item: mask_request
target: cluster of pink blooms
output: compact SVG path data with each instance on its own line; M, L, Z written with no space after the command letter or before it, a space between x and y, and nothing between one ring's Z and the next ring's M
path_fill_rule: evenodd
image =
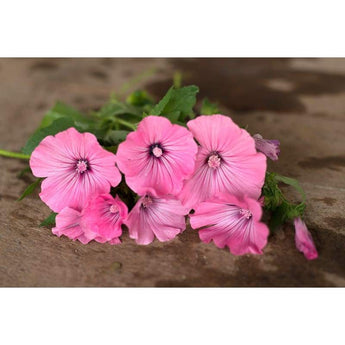
M278 160L279 142L265 140L259 135L251 137L247 131L237 126L229 117L220 115L198 117L188 122L187 128L171 123L166 117L148 116L139 123L137 130L128 134L126 140L119 145L116 155L102 148L93 134L79 132L73 128L45 138L31 155L30 164L33 174L38 177L44 177L40 197L53 211L58 213L53 233L59 236L64 235L85 244L92 240L103 243L119 244L123 223L127 226L130 237L140 244L149 244L156 238L160 241L169 241L186 229L186 216L189 215L191 227L199 230L200 239L207 243L212 240L220 248L228 247L233 254L240 255L248 253L261 254L267 242L269 228L261 221L262 211L261 190L264 184L266 169L266 156ZM298 218L295 222L297 248L309 259L317 258L317 253L310 234L302 221ZM124 202L110 194L111 187L116 187L121 181L121 171L124 175L126 183L140 197L130 213Z

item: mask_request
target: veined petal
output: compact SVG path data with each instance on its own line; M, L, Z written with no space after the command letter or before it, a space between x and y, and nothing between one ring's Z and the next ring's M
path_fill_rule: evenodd
M186 178L190 177L194 170L197 146L193 139L192 135L187 129L177 125L173 125L165 118L157 116L148 116L141 121L136 132L131 133L127 136L126 141L120 144L117 153L117 163L120 169L125 175L128 186L137 193L141 195L149 188L154 188L158 194L162 195L169 194L175 195L180 192L183 182Z
M173 239L186 228L185 220L185 216L190 211L183 206L182 206L179 200L172 197L159 198L147 193L146 195L140 198L137 203L129 214L125 224L128 226L130 237L136 240L137 244L148 244L152 242L155 236L156 236L159 241L167 241Z
M80 210L85 206L88 200L91 195L105 193L109 192L111 186L115 186L121 181L121 175L115 165L116 156L102 148L97 141L96 137L90 133L79 133L75 128L70 128L65 131L59 133L54 136L49 136L44 139L33 152L30 161L30 166L35 176L47 178L42 182L40 197L53 211L59 212L65 207L69 207Z
M223 192L219 197L215 197L208 201L200 203L195 209L195 213L190 215L190 222L193 229L203 228L199 232L200 239L208 244L212 239L216 245L221 248L228 246L231 252L235 255L242 255L247 253L256 254L262 254L262 250L267 243L269 231L266 225L257 218L259 212L260 204L258 201L245 197L242 201L231 195Z
M196 167L193 175L185 181L182 189L178 196L184 205L194 208L201 202L213 197L216 194L220 192L227 192L236 196L246 195L255 199L259 198L265 177L266 169L266 157L261 153L256 152L254 139L244 130L235 125L230 118L222 115L214 115L212 116L201 116L188 122L188 126L201 146L199 148L196 160Z

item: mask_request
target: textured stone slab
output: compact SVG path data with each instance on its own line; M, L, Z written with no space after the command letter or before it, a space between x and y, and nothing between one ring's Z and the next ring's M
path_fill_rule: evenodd
M49 229L37 226L50 212L35 194L19 202L15 201L30 180L29 176L19 179L15 175L26 163L0 157L0 286L345 286L345 59L186 59L58 59L54 60L26 59L0 59L0 147L17 151L36 127L44 113L58 99L84 110L94 109L105 103L111 91L120 90L123 83L145 71L148 75L155 68L155 75L139 82L159 98L170 85L173 71L182 70L186 83L194 83L201 87L201 97L207 96L213 101L218 101L223 113L228 114L241 125L247 125L252 134L260 132L263 136L280 139L282 144L281 160L270 164L270 169L289 176L298 178L307 193L308 204L306 218L320 254L319 260L309 262L295 249L293 228L288 226L272 235L263 256L234 257L228 251L200 242L197 233L190 229L169 243L156 242L147 246L138 246L125 234L121 246L93 243L85 246L67 239L54 237ZM298 196L288 189L289 196L297 200Z

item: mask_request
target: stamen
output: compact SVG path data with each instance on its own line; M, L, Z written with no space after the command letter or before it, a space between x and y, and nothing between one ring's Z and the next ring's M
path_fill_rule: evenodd
M151 197L146 195L143 200L141 205L143 208L147 208L150 204L152 204L153 201Z
M220 166L221 162L221 158L216 154L211 154L213 155L209 156L208 160L208 164L210 168L216 169Z
M81 160L83 159L79 160L78 161L76 165L76 170L77 172L82 174L83 173L88 170L88 161L86 160Z
M119 209L117 205L113 204L112 204L109 209L110 213L115 213L119 212Z
M163 152L162 149L157 146L153 148L152 152L155 157L160 158L158 157L162 156Z
M250 219L252 216L252 214L250 210L244 209L240 209L240 212L239 210L240 215L247 219Z
M159 143L155 143L150 146L150 153L156 157L157 158L161 157L163 154L163 149L160 145Z

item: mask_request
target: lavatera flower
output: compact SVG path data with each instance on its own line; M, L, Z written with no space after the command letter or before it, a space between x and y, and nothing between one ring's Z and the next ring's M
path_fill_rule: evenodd
M184 205L191 208L195 208L199 203L212 197L219 192L228 192L236 196L247 195L252 198L256 199L260 196L262 187L264 183L266 168L266 159L265 155L256 151L254 139L250 136L248 132L238 127L229 117L221 115L214 115L210 116L200 116L195 119L188 122L187 125L200 145L196 161L196 166L195 171L191 178L186 181L179 197Z
M56 225L52 230L53 233L59 237L63 235L73 240L78 240L82 243L85 244L93 240L102 243L108 242L111 244L117 244L121 243L119 238L122 234L122 230L121 226L127 216L128 212L127 206L122 202L118 196L114 198L108 194L102 194L90 199L86 207L80 211L67 207L62 210L56 217Z
M60 212L63 208L68 207L79 210L85 206L90 196L109 192L111 187L119 184L121 180L121 175L115 164L116 160L116 156L112 153L102 148L93 134L89 133L79 133L75 128L70 128L53 136L46 136L32 153L30 160L30 166L33 173L36 177L46 177L42 183L40 197L54 212Z
M262 254L262 250L267 243L269 232L267 225L261 222L262 209L259 201L246 197L239 199L227 193L220 193L208 201L200 203L195 209L195 213L190 215L190 222L193 229L199 229L199 237L203 242L208 243L212 240L218 248L222 248L228 246L232 254L236 255L251 254Z
M197 146L191 133L185 128L181 126L173 124L166 118L158 116L148 116L141 121L137 130L128 134L126 140L120 144L117 153L118 167L125 175L127 185L134 191L140 195L144 194L147 188L154 188L159 195L164 195L169 194L174 195L180 192L184 180L189 177L194 171Z
M183 206L179 200L172 196L157 197L153 189L146 192L138 201L132 210L131 210L125 223L129 230L129 234L132 239L135 239L137 243L145 245L151 243L155 237L162 242L169 241L185 230L186 226L185 216L189 213L189 209Z

